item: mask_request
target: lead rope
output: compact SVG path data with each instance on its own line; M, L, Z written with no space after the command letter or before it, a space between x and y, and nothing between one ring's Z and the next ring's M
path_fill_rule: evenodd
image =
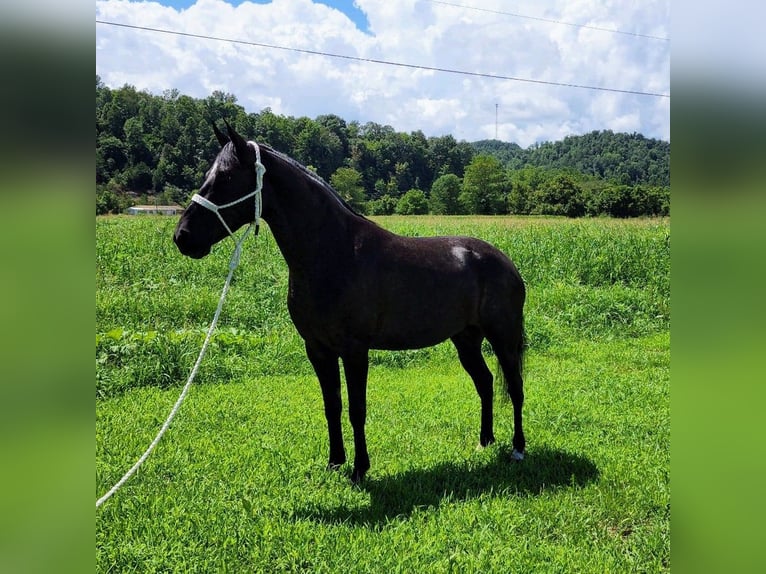
M229 263L229 271L216 310L197 359L179 397L157 435L143 454L137 461L109 491L96 501L96 508L98 508L124 485L130 479L149 456L166 432L184 400L189 390L203 359L222 310L223 304L228 291L234 271L239 263L242 245L254 226L256 235L259 230L261 209L262 205L261 195L263 176L265 169L260 160L260 152L258 146L253 142L247 142L255 147L256 155L256 170L257 182L255 191L238 200L222 206L218 206L195 194L194 198L199 197L212 206L212 208L202 202L195 201L215 212L230 235L236 241L236 246ZM235 204L255 195L255 218L238 241L217 210Z

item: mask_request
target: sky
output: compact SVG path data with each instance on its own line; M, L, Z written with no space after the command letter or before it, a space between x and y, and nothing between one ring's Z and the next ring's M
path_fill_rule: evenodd
M247 112L256 113L269 106L274 113L297 117L335 114L347 121L376 122L406 132L421 130L427 137L451 134L459 140L499 139L525 146L598 130L635 133L670 140L670 98L609 91L621 90L670 96L670 0L623 2L615 0L401 0L161 0L153 1L97 0L95 20L351 57L481 74L477 76L332 57L261 46L96 24L96 71L106 85L115 88L127 84L159 95L170 89L201 99L218 90L235 95ZM572 84L606 89L587 89L553 84ZM499 79L485 75L528 80Z

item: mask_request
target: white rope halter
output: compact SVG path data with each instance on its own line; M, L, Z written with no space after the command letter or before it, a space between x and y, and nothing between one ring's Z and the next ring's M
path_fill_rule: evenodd
M192 196L192 201L215 213L222 224L231 237L237 243L236 238L221 214L220 210L236 205L252 197L255 197L255 216L254 221L246 231L245 237L249 232L254 223L256 229L255 233L258 234L259 229L262 205L262 192L263 176L266 170L264 166L261 162L259 145L253 141L248 141L246 145L253 146L256 156L255 168L256 172L256 189L240 198L231 202L221 205L217 205L206 198L196 193ZM242 239L237 245L238 252Z

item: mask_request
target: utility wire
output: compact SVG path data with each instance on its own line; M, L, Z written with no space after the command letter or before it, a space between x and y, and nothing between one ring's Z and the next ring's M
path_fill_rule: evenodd
M448 73L469 76L565 87L629 94L654 97L670 98L669 94L612 88L532 79L444 68L419 65L368 58L290 47L197 34L176 31L107 21L97 19L95 23L105 25L166 34L194 38L227 42L238 44L335 58L370 63L380 64L420 70Z
M620 34L669 42L671 38L638 33L614 29L600 27L557 20L514 13L460 4L438 0L425 0L431 3L477 11L478 11L538 21L549 23L589 29L605 32Z

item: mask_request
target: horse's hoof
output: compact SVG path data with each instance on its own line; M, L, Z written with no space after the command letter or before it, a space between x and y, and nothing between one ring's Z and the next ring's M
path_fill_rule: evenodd
M358 470L354 469L350 478L352 485L356 486L360 486L364 478L365 474L364 472L356 471Z
M515 461L520 461L524 460L525 455L514 448L511 455L511 459Z
M326 470L331 471L337 471L341 468L342 464L343 463L331 463L333 462L327 464Z
M493 436L488 436L490 437L481 438L480 441L479 446L482 447L486 447L491 445L495 443L495 437Z

